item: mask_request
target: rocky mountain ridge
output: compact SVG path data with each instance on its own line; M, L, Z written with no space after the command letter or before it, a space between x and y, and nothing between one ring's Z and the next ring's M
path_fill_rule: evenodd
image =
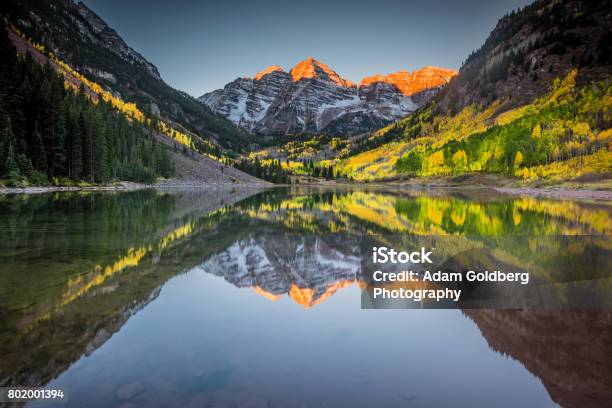
M112 52L120 56L123 60L132 64L143 68L151 75L156 78L162 80L157 67L147 60L139 53L127 45L123 39L102 19L82 2L78 2L76 8L78 12L88 24L83 24L79 19L73 19L82 35L87 36L91 41L100 45Z
M501 18L482 46L470 54L462 65L459 72L437 97L438 101L434 111L441 114L454 113L471 104L488 106L496 100L504 100L504 109L509 109L529 102L547 93L555 79L565 76L573 69L578 69L577 84L582 85L600 81L609 81L612 61L612 33L610 29L612 22L612 0L592 2L581 0L537 0L527 6L512 12Z
M127 44L117 32L95 12L83 3L70 0L57 0L45 2L33 0L9 0L0 3L0 14L4 17L28 38L39 44L80 73L106 90L128 102L135 103L141 111L161 118L176 125L185 133L195 134L205 140L226 149L238 150L247 144L250 138L247 132L226 119L212 113L209 109L187 94L171 87L162 79L156 66Z
M384 76L378 75L364 78L359 85L343 78L327 65L311 57L300 62L288 72L275 64L258 73L252 78L247 77L239 78L220 89L201 96L199 100L214 112L250 131L261 134L284 134L300 132L317 132L326 131L344 135L362 133L392 122L417 109L434 96L440 88L457 73L452 69L428 67L412 72L402 71Z

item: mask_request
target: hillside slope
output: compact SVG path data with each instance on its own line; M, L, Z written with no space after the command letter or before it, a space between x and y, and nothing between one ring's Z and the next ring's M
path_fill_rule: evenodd
M503 18L480 49L468 57L459 72L431 103L414 114L374 133L361 145L372 150L354 151L351 157L336 164L344 175L362 180L420 176L453 175L475 172L499 173L523 178L528 181L543 179L562 180L594 173L607 174L612 171L612 130L611 42L612 10L611 1L540 0Z
M128 45L113 29L83 3L75 3L71 0L8 0L0 3L0 12L25 35L44 45L60 59L64 61L83 75L120 97L127 102L133 102L142 112L160 117L179 126L179 130L199 136L203 141L212 142L226 148L239 149L248 138L248 134L227 120L214 114L206 107L185 93L174 89L162 80L156 67Z
M156 133L155 137L157 141L175 149L170 152L174 167L174 175L172 180L164 181L160 185L181 186L193 186L217 184L256 185L269 185L269 183L237 169L233 167L207 157L191 150L187 151L182 151L176 148L176 143L161 133Z
M50 181L63 184L78 181L105 183L115 180L126 180L150 182L161 175L166 178L174 176L180 180L180 184L263 184L260 180L194 151L195 139L175 129L167 122L152 119L140 111L137 107L104 90L96 83L89 80L64 62L45 50L43 46L32 42L2 21L2 46L0 50L4 60L0 94L0 178L7 178L9 185L45 184Z
M488 106L497 100L504 101L501 111L525 104L547 93L555 79L564 76L574 68L579 71L575 81L578 87L610 79L612 32L612 4L609 0L595 1L555 0L538 0L501 18L494 29L481 47L469 55L463 64L458 75L441 91L434 111L439 114L456 113L470 105Z

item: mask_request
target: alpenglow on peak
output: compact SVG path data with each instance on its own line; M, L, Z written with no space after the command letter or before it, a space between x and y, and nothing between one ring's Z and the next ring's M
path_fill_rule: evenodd
M254 76L254 80L259 80L265 76L266 75L276 71L285 72L282 67L281 67L277 65L272 65L259 72Z
M297 82L302 79L307 78L307 79L314 78L327 78L331 81L339 86L350 87L355 87L356 85L350 81L342 78L332 69L327 65L311 57L299 62L291 69L290 73L294 82Z
M444 68L426 67L412 72L402 71L385 75L377 75L364 78L359 85L343 78L325 63L311 57L297 63L288 73L279 65L272 65L259 72L252 78L239 78L220 89L201 96L199 100L212 110L250 131L261 134L284 134L304 132L327 132L346 136L367 132L386 125L412 112L428 101L455 75L456 71Z

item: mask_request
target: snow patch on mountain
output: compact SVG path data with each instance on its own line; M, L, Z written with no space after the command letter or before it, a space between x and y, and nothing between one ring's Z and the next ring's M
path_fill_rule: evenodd
M310 58L300 62L288 73L278 66L271 66L259 72L252 78L239 78L220 89L201 96L199 100L214 112L251 131L262 134L283 134L307 131L312 132L324 131L333 122L335 132L341 131L347 135L372 130L359 124L379 125L392 122L416 110L434 96L438 89L455 75L454 71L441 68L427 67L411 73L403 71L385 76L378 75L364 79L359 86L341 77L328 66L314 59ZM338 124L344 117L348 118L344 126Z

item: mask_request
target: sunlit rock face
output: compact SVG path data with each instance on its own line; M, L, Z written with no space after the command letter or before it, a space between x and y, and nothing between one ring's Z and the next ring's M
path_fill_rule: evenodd
M521 362L526 368L540 379L553 400L563 407L608 407L612 397L612 311L523 311L467 310L463 312L474 321L492 348Z
M441 68L427 67L411 73L403 71L385 76L378 75L364 79L359 86L341 77L327 65L314 59L310 58L300 62L288 73L277 66L268 67L251 78L239 78L220 89L204 95L198 99L215 112L251 131L262 134L284 134L302 132L318 132L328 130L340 135L352 135L378 128L402 117L418 108L431 99L440 87L445 84L455 75L455 71Z
M227 281L238 287L247 287L270 299L275 300L286 294L298 303L308 308L325 300L339 289L355 282L360 268L359 243L353 237L311 237L295 235L280 235L276 237L268 235L252 235L234 243L223 251L212 256L200 266L203 271L224 277Z
M406 105L410 103L420 107L427 102L437 93L438 89L449 81L456 74L456 70L428 66L412 72L402 71L385 75L377 75L365 78L361 81L360 88L360 94L365 100L374 102L378 104L385 102L388 107L399 106L401 110L406 110L406 107L401 107L402 103Z
M449 69L428 66L414 72L400 71L396 73L392 73L385 76L379 75L364 78L360 85L365 88L380 83L384 83L395 87L403 96L410 96L437 87L446 83L456 74L456 71Z

